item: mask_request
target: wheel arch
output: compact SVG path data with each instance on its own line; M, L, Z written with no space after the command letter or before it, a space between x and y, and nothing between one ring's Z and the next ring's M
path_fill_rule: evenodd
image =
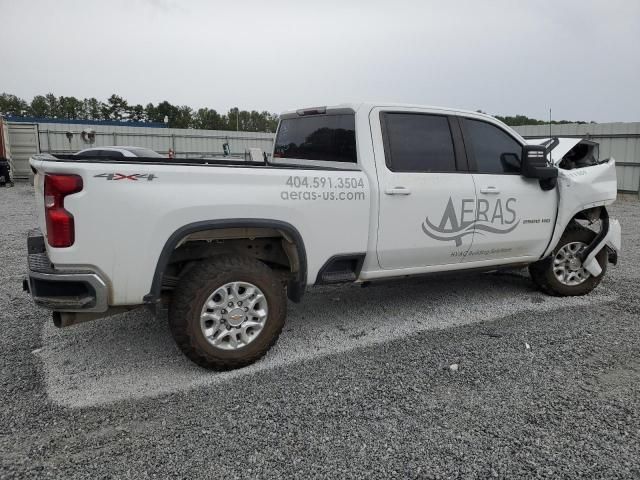
M562 236L578 219L585 220L603 220L603 232L598 232L598 239L602 233L602 235L606 235L608 229L609 213L605 204L586 208L581 208L573 213L560 229L558 224L553 233L552 237L543 254L540 258L543 259L550 255L551 253L556 247Z
M212 230L219 230L233 228L269 228L284 232L291 240L294 245L297 256L298 270L294 278L288 282L287 295L293 302L300 302L306 288L307 270L307 257L304 242L300 233L295 227L287 222L279 220L244 218L236 219L208 220L191 223L183 226L176 230L166 241L158 258L149 293L144 296L144 303L153 306L157 305L161 300L162 281L172 255L175 250L186 237L195 233Z

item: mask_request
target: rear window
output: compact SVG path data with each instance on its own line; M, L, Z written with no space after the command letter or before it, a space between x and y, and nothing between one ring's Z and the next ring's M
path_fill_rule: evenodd
M162 158L164 157L160 154L152 150L145 148L139 147L135 147L137 148L128 148L127 150L134 154L138 157L155 158Z
M98 158L122 158L125 156L121 152L112 150L94 149L86 149L88 150L80 151L74 155L89 157Z
M357 163L355 132L355 116L351 114L340 114L338 115L318 115L296 118L283 119L280 123L274 149L274 158L283 158L350 163Z

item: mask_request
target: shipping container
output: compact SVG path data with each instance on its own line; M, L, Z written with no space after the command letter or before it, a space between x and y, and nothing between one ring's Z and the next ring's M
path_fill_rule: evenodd
M10 146L12 160L11 165L14 179L29 179L32 175L29 163L30 156L40 153L38 138L38 124L8 122L8 142Z
M8 135L8 126L3 117L0 115L0 185L13 184L13 175L10 145Z

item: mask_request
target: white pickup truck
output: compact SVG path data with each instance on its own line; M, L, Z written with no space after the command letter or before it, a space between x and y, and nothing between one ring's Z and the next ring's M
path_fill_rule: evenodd
M276 342L285 322L287 298L298 303L309 285L343 282L362 282L444 272L528 266L533 282L552 295L584 295L602 280L609 262L616 263L621 237L620 224L609 217L605 206L615 201L617 188L614 159L598 161L595 144L577 139L550 139L531 144L495 118L479 113L440 108L389 104L347 104L288 112L282 115L271 158L260 161L123 158L39 155L32 159L40 228L28 237L29 275L24 284L37 304L52 309L56 326L67 326L146 305L156 312L167 307L172 335L188 358L206 368L229 370L257 361Z

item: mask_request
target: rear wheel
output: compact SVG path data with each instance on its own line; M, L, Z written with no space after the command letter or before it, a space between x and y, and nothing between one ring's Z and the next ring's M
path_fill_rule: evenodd
M283 284L271 269L259 261L243 257L226 257L205 261L189 270L176 288L169 311L170 328L175 341L186 356L202 367L218 370L226 370L246 366L260 359L277 340L283 326L286 314L286 297Z
M606 273L607 261L606 249L601 249L596 258L602 269L602 273L596 277L590 274L584 267L579 256L595 238L596 233L589 229L576 225L567 229L550 256L545 259L530 265L529 269L532 280L542 290L548 294L562 296L575 296L584 295L592 291L600 282Z

